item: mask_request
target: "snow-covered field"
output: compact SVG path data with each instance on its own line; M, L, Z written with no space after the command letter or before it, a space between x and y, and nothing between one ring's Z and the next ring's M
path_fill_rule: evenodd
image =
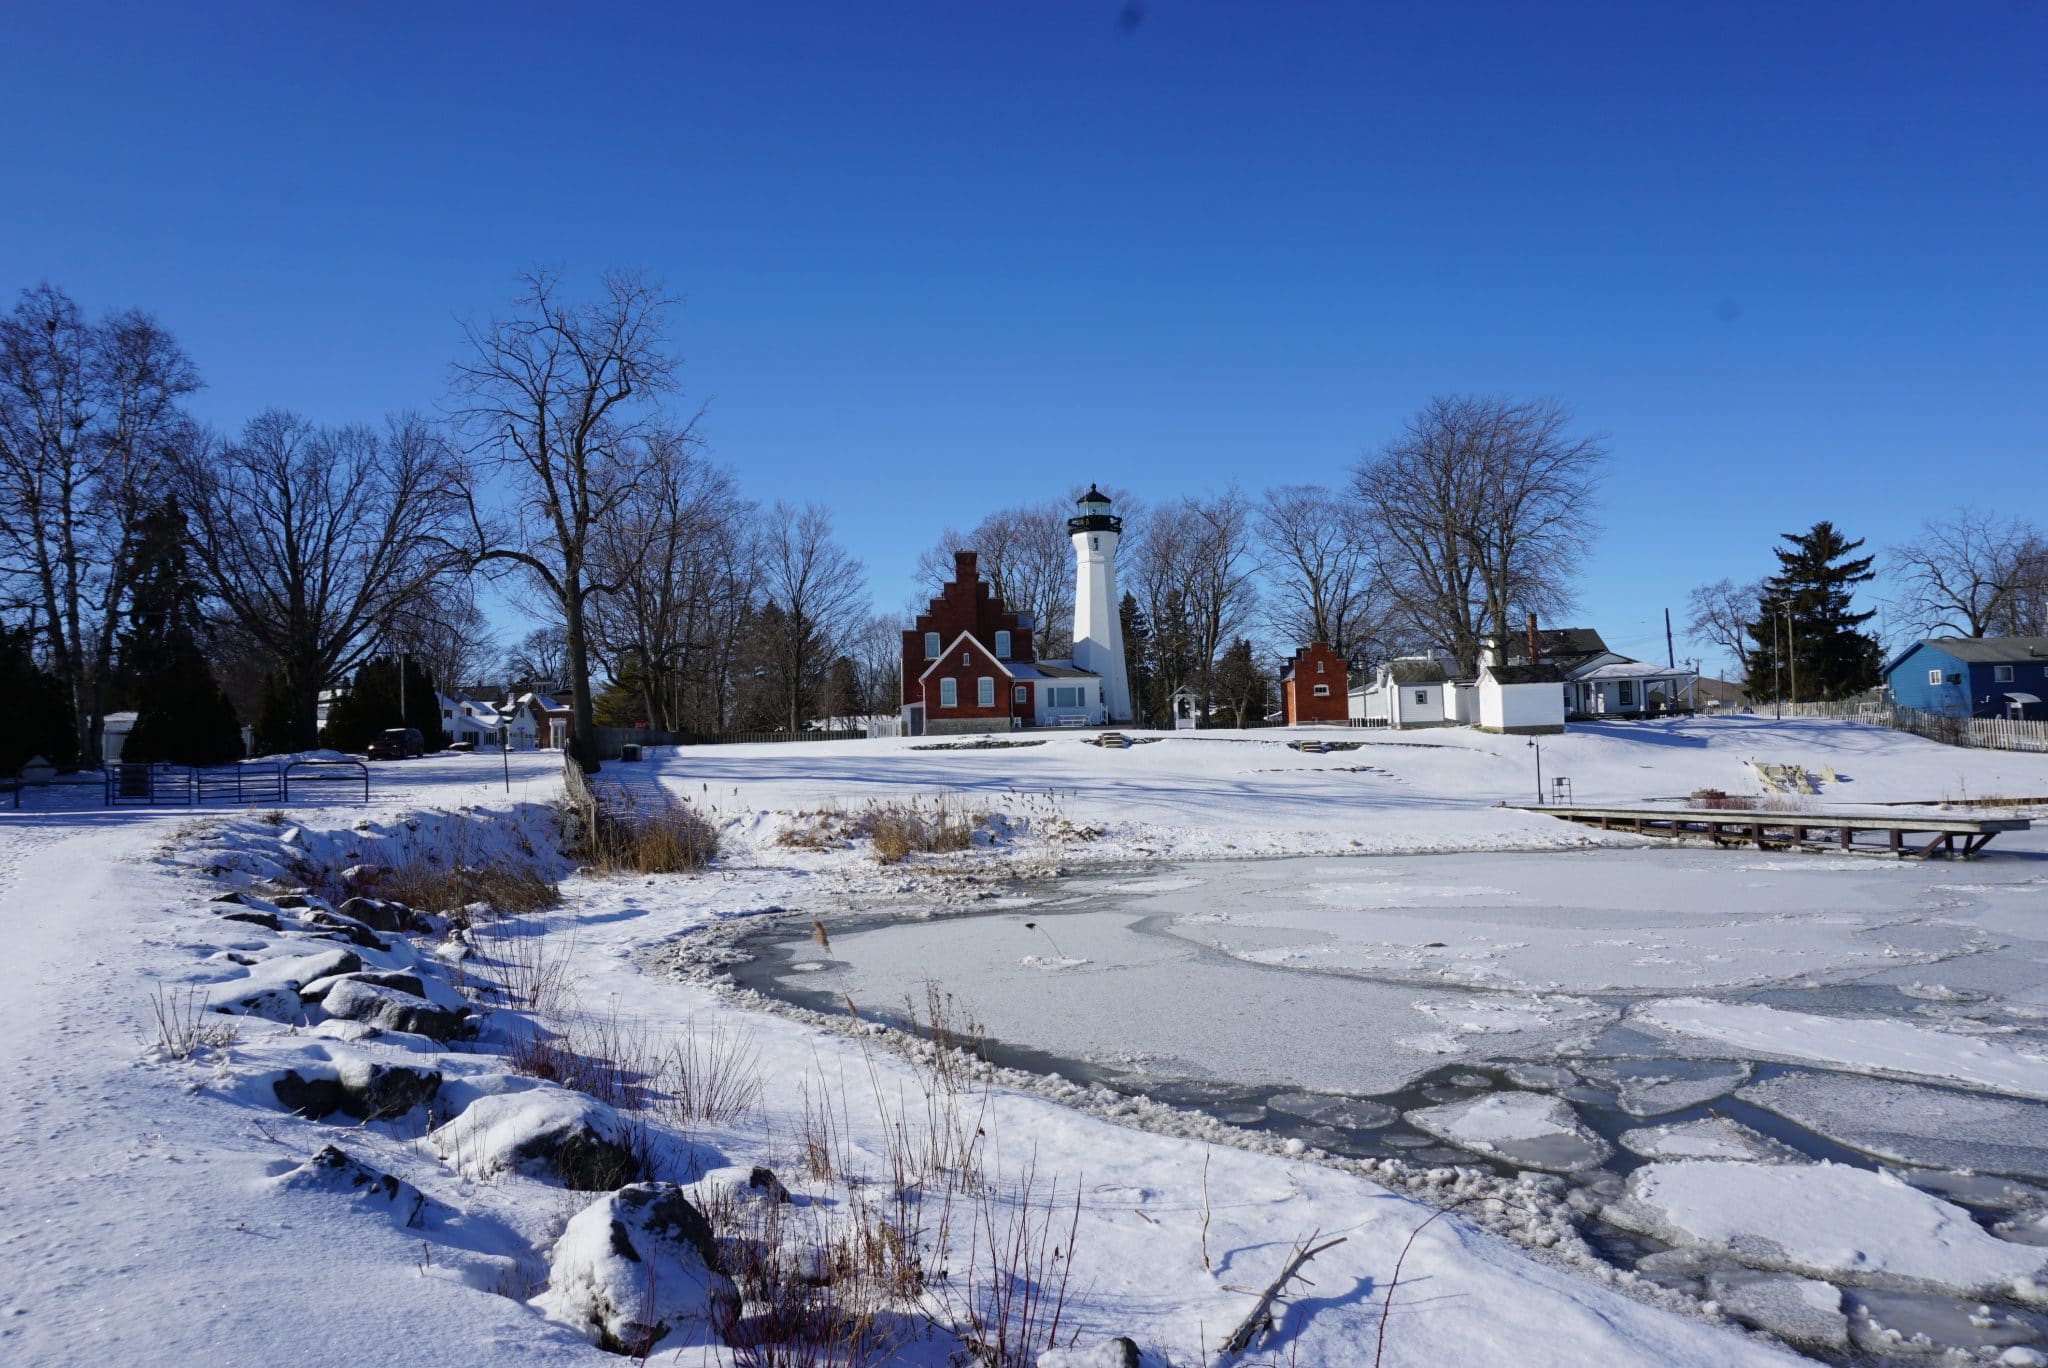
M674 1325L654 1362L721 1363L700 1318L718 1286L683 1245L629 1268L606 1232L655 1240L651 1200L566 1188L591 1158L543 1142L572 1132L636 1145L710 1210L758 1200L729 1170L768 1165L823 1231L875 1194L930 1096L969 1110L981 1198L938 1243L1057 1214L1067 1297L1058 1338L1084 1352L1129 1335L1152 1365L1206 1363L1301 1237L1335 1238L1248 1361L1339 1365L1374 1361L1397 1259L1434 1206L1465 1200L1413 1239L1383 1324L1386 1363L1726 1363L1783 1361L1788 1351L1741 1326L1770 1324L1816 1353L1965 1344L1971 1360L2038 1363L2048 1246L2033 1199L2043 1072L2039 838L1971 866L1709 852L1610 857L1587 847L1632 845L1494 803L1534 793L1534 753L1523 740L1447 731L1371 737L1360 750L1303 756L1279 733L1207 733L1106 752L1059 735L1025 747L927 750L910 741L688 750L616 773L691 797L722 826L726 857L702 875L567 879L562 907L509 919L458 958L440 935L376 931L369 945L309 908L210 901L455 840L475 864L545 860L545 813L560 784L548 756L517 757L509 794L494 761L455 756L379 768L375 803L261 815L77 811L0 814L0 910L13 972L0 1006L13 1058L0 1100L0 1358L12 1362L610 1361L589 1322L651 1299ZM1284 982L1331 978L1387 995L1398 1033L1266 1032L1264 1062L1328 1054L1329 1069L1267 1099L1336 1127L1383 1121L1350 1055L1451 1063L1513 1061L1509 1085L1451 1090L1412 1119L1471 1163L1349 1157L1088 1085L1003 1073L948 1092L916 1044L871 1019L767 1007L705 968L734 927L826 924L811 975L852 981L854 940L885 934L985 1020L1014 1008L970 956L1127 1005L1123 941L1068 940L1059 909L1120 898L1170 926L1151 935ZM1755 791L1749 759L1833 769L1822 804L2048 795L2048 757L1958 751L1852 724L1726 720L1584 729L1542 741L1544 774L1569 776L1580 802ZM457 990L522 957L554 973L552 1012L642 1043L744 1038L759 1099L719 1119L608 1111L511 1067L505 1051L550 1011L476 1008ZM1916 1158L1946 1142L1952 1173L1815 1163L1737 1120L1662 1107L1730 1058L1802 1065L1715 1084L1864 1155ZM937 799L997 816L969 851L887 866L835 834L869 802ZM954 1248L951 1285L907 1295L889 1359L940 1364L960 1348L974 1271ZM1579 1074L1560 1066L1589 1032L1627 1032L1697 1066L1668 1077ZM161 1049L153 1005L190 995L234 1009L181 1060ZM1613 1145L1572 1113L1571 1088L1633 1089L1644 1119ZM1192 862L1288 855L1286 887L1218 906L1222 879ZM1601 1202L1656 1255L1639 1275L1584 1238ZM1605 1188L1555 1175L1607 1150L1651 1160ZM806 1164L826 1112L834 1163ZM1177 1063L1220 1072L1195 1041ZM1979 1218L1997 1188L2010 1219Z

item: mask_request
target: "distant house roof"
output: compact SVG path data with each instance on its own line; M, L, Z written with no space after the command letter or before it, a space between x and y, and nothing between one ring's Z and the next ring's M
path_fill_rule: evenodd
M1564 672L1554 665L1548 664L1530 665L1519 664L1490 666L1482 668L1482 674L1490 674L1499 685L1563 684Z
M1537 647L1541 661L1569 667L1608 652L1609 648L1595 628L1575 628L1545 629L1537 631ZM1527 664L1526 636L1516 635L1503 645L1510 663Z
M1062 660L1041 660L1036 662L1036 669L1042 676L1050 678L1099 678L1098 673L1075 666L1071 660Z
M1667 666L1661 667L1648 663L1634 660L1623 660L1603 664L1571 676L1576 681L1633 679L1649 677L1673 677L1693 674L1690 669Z
M1441 663L1433 658L1423 657L1403 657L1386 662L1384 668L1394 683L1403 685L1444 682L1447 677Z
M1884 667L1887 674L1922 646L1937 649L1967 664L2000 663L2020 663L2048 659L2048 637L1957 638L1947 637L1924 639L1909 646Z

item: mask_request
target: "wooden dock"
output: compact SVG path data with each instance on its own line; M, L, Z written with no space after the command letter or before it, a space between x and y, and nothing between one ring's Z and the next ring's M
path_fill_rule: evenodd
M1720 846L1754 846L1760 849L1884 854L1924 859L1938 855L1966 858L1979 854L1998 833L2030 829L2031 819L1892 815L1855 815L1727 809L1680 809L1637 806L1586 806L1515 804L1517 808L1607 830L1616 830L1644 836L1701 840Z

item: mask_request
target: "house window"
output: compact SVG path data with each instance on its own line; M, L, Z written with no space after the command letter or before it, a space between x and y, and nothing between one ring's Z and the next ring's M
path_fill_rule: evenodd
M1941 670L1937 669L1928 670L1927 683L1932 686L1940 686L1943 682L1943 674Z
M1028 705L1029 699L1029 689L1027 685L1019 684L1014 687L1014 702L1019 705Z
M934 660L938 658L941 652L940 635L936 632L929 632L924 635L924 655L927 660Z
M1625 707L1635 706L1635 687L1633 681L1624 680L1619 682L1617 692L1619 705Z
M1325 662L1319 659L1316 663L1316 672L1319 674L1325 673Z
M1318 684L1313 687L1313 696L1320 698L1330 696L1330 687L1326 684Z
M1414 691L1414 702L1417 704L1426 704L1428 701L1428 692L1424 689L1418 689Z
M990 708L994 706L995 700L995 682L992 677L983 676L977 679L977 706L983 708Z
M998 659L1006 660L1010 658L1012 653L1012 634L1007 631L997 631L995 635L994 652Z
M952 678L941 678L940 683L940 706L948 708L957 707L957 681Z
M1994 670L1994 682L2003 683L2011 683L2014 678L2014 670L2012 665L1995 665Z

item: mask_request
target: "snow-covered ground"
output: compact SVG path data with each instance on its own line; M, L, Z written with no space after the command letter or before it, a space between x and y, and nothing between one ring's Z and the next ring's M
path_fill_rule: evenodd
M1534 792L1534 753L1523 740L1445 731L1364 737L1360 750L1303 756L1279 733L1209 733L1109 751L1056 735L1035 746L933 750L908 741L686 750L615 774L690 796L722 825L727 857L704 875L567 880L562 907L501 923L548 947L579 1019L622 1023L641 1042L744 1034L762 1090L745 1115L655 1128L657 1157L709 1205L724 1166L766 1164L826 1223L859 1201L850 1170L887 1171L895 1123L924 1111L934 1070L872 1019L764 1009L675 954L735 925L826 922L815 974L843 976L852 939L895 932L944 988L966 953L929 914L1003 907L1011 936L991 953L1037 983L1061 979L1117 999L1119 946L1069 940L1059 915L1021 923L1069 898L1191 903L1202 915L1161 934L1280 980L1337 975L1399 996L1405 1038L1448 1042L1447 1060L1494 1060L1496 1043L1624 1031L1708 1063L1733 1048L1843 1071L1867 1088L1962 1087L2028 1108L2044 1051L2021 1023L2040 981L2031 840L2011 859L1893 874L1885 861L1699 853L1720 869L1607 882L1598 852L1553 859L1499 854L1633 844L1492 804ZM462 1009L438 936L377 933L378 949L289 906L231 922L223 888L375 861L404 842L464 841L471 861L533 859L539 811L560 789L547 756L520 756L507 794L494 758L447 757L380 768L372 808L293 809L281 826L250 815L76 811L0 815L0 911L13 971L0 1005L13 1059L0 1100L0 1359L32 1363L115 1362L614 1361L590 1342L591 1297L637 1295L597 1229L648 1237L647 1208L563 1187L564 1160L529 1143L585 1120L601 1135L613 1120L506 1064L528 1014L490 1012L476 1041L437 1042L423 1008ZM1025 1174L1079 1202L1061 1339L1085 1349L1128 1334L1153 1364L1207 1362L1300 1237L1335 1238L1251 1362L1371 1362L1397 1259L1434 1204L1468 1199L1414 1238L1384 1327L1386 1363L1725 1363L1781 1361L1786 1351L1738 1327L1771 1323L1816 1352L1884 1331L1867 1307L1897 1308L1893 1323L1946 1336L1929 1291L1966 1296L1973 1357L2034 1363L2041 1243L1971 1218L1971 1176L1894 1184L1867 1168L1791 1163L1751 1128L1684 1129L1686 1113L1656 1111L1698 1076L1587 1078L1513 1049L1525 1092L1445 1096L1426 1119L1440 1136L1564 1169L1609 1146L1561 1107L1572 1086L1632 1087L1646 1121L1622 1145L1655 1160L1604 1197L1666 1250L1661 1279L1613 1269L1579 1235L1588 1208L1559 1177L1505 1175L1476 1148L1471 1166L1348 1158L1091 1088L1006 1074L970 1093L995 1217L1018 1220ZM1542 741L1544 773L1569 775L1580 802L1755 791L1749 759L1835 770L1824 805L2048 794L2048 758L1958 750L1849 724L1725 720L1580 730ZM821 813L937 797L993 819L970 851L884 867ZM1255 856L1315 857L1335 868L1233 910L1203 902L1218 881L1189 862ZM660 1263L671 1332L655 1362L723 1362L692 1316L718 1288L684 1252ZM157 1050L152 1003L191 989L210 1006L252 1004L182 1061ZM1329 1077L1290 1077L1267 1101L1334 1127L1390 1120ZM1833 1129L1853 1097L1789 1091L1759 1078L1754 1109ZM1840 988L1871 978L1909 1006L1911 1022L1858 999L1749 1002L1807 980ZM934 1327L950 1304L931 1297L890 1357L937 1364L959 1345ZM843 1155L829 1175L802 1163L807 1116L824 1109ZM287 1073L316 1095L351 1099L319 1120L281 1104ZM2000 1112L1982 1144L2026 1159L2035 1142ZM1524 864L1566 870L1576 895L1528 896ZM1878 1154L1933 1127L1916 1111L1862 1143ZM1391 858L1431 851L1492 863L1480 871ZM1574 979L1639 999L1574 1003ZM349 1117L367 1091L396 1100L386 1116ZM316 1158L331 1144L390 1185ZM961 976L962 1007L993 1016L977 985ZM1866 1287L1853 1327L1836 1285ZM394 1110L430 1070L432 1100ZM468 962L516 958L501 937ZM781 844L783 833L822 833L816 848Z

